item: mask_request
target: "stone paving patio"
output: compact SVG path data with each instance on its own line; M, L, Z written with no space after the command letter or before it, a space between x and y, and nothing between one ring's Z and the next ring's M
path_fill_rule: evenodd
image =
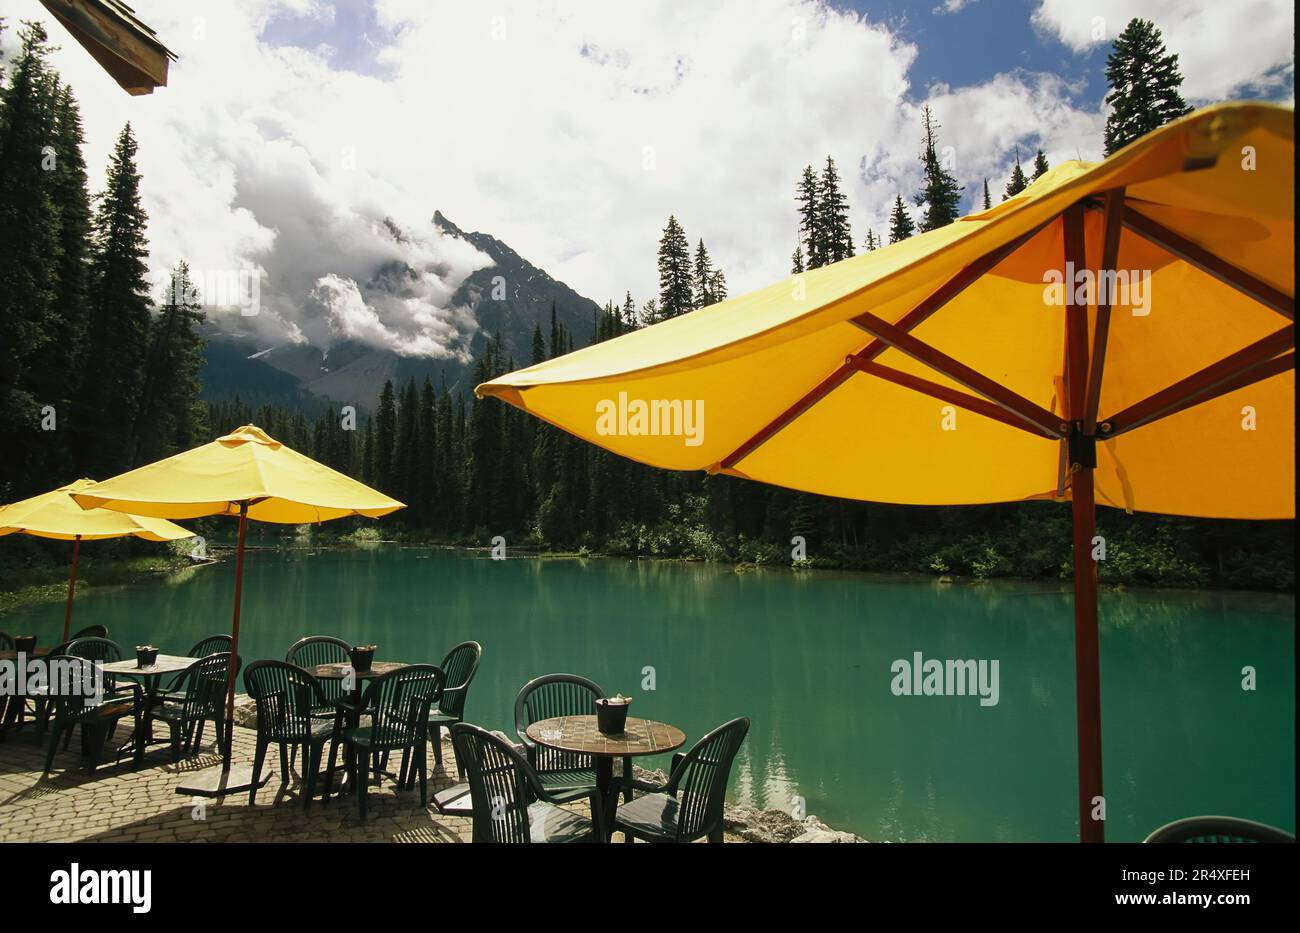
M58 750L50 774L42 775L46 746L30 723L22 730L8 732L0 744L0 842L62 841L109 842L470 842L471 824L469 817L440 815L432 805L421 807L418 790L396 792L391 778L369 788L367 821L361 822L355 798L333 796L324 805L316 798L308 810L303 810L297 774L291 772L289 785L281 785L277 752L269 750L267 759L277 771L258 792L255 805L249 806L246 793L211 799L182 796L175 791L190 773L220 763L214 742L205 740L200 754L173 765L167 746L152 746L140 770L123 765L101 765L92 776L82 768L79 735L74 735L67 750ZM450 739L443 737L444 772L436 770L430 754L429 796L456 783L448 773L454 769ZM234 763L251 763L255 744L254 729L234 728ZM123 721L113 739L113 748L126 741L130 733L129 721ZM728 832L725 842L750 841ZM622 843L622 835L615 832L613 842ZM587 816L585 804L574 810Z
M187 773L220 763L213 744L205 740L201 754L173 765L167 746L153 747L138 771L125 766L101 766L93 776L82 769L77 735L67 750L58 751L50 775L42 776L46 748L30 725L19 732L9 732L0 744L0 841L225 842L257 841L278 842L447 842L470 841L470 818L439 815L432 805L420 807L418 790L395 792L392 779L370 788L367 820L362 824L354 797L333 797L323 804L316 798L308 811L302 807L297 776L292 773L290 785L281 787L277 754L267 753L278 772L258 791L256 805L249 806L246 794L203 800L177 795L176 789ZM251 729L235 728L234 761L251 762L255 734ZM446 773L430 770L429 795L454 783ZM450 741L444 740L444 767L453 770ZM130 731L124 723L113 740L125 741Z

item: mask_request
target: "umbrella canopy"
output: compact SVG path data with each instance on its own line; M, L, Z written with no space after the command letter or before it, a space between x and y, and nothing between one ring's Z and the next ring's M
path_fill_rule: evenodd
M228 773L233 735L233 710L247 520L286 524L313 523L355 515L378 517L405 507L400 503L281 444L255 425L245 425L210 443L116 476L73 496L83 509L99 508L166 518L188 518L211 515L239 516L230 670L227 687L227 725L223 753L223 771ZM214 793L230 793L238 787L222 776Z
M0 507L0 536L18 533L53 539L74 541L63 636L65 642L69 634L72 600L74 595L80 541L97 540L133 536L151 541L160 542L192 537L194 533L163 519L99 509L85 510L70 495L95 486L94 480L82 479L73 483L43 494Z
M213 442L102 481L92 490L74 495L83 508L101 508L163 518L190 518L212 515L240 515L242 503L247 505L247 518L257 521L287 524L315 523L355 515L378 517L404 507L403 503L390 498L281 444L255 425L245 425Z
M0 507L0 536L19 533L60 540L96 540L132 536L155 542L175 540L194 536L192 532L165 519L101 509L83 509L70 494L80 493L96 485L94 480L83 479L43 494Z
M1294 115L1287 107L1230 103L1199 111L1151 133L1098 164L1061 164L1013 198L939 229L482 384L478 396L496 396L606 449L654 466L722 473L831 496L896 503L955 505L1047 498L1073 502L1081 833L1100 840L1101 757L1096 628L1096 568L1091 558L1095 501L1127 510L1245 519L1294 518Z

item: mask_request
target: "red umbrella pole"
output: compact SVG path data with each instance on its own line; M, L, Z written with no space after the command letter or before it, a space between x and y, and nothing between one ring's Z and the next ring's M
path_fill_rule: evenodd
M1104 821L1093 816L1103 804L1101 718L1099 657L1097 568L1092 552L1096 526L1093 468L1081 465L1072 477L1073 559L1075 619L1076 706L1077 721L1080 842L1104 842Z
M74 539L71 567L65 611L65 622L61 642L68 642L73 601L75 589L81 535L77 534Z
M233 611L231 656L228 671L226 709L226 731L223 752L223 767L229 768L232 756L234 715L234 700L236 680L242 588L247 520L248 502L242 501L240 508L235 577L234 607Z

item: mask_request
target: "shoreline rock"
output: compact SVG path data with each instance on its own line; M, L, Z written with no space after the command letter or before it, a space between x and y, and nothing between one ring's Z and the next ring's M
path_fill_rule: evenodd
M762 844L785 843L864 843L868 840L849 832L833 830L813 814L800 821L780 808L760 809L755 807L724 804L724 832L739 841ZM661 785L667 784L668 776L661 770L647 770L633 764L634 779Z

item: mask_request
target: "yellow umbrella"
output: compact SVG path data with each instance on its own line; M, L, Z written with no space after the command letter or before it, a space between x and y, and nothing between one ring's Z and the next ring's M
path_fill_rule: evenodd
M193 532L163 519L98 509L84 510L69 495L95 486L94 480L83 479L43 494L0 507L0 536L18 533L53 539L74 541L62 640L68 640L80 545L82 540L96 540L132 536L155 542L175 540L193 536Z
M164 518L190 518L209 515L239 516L232 629L232 660L227 687L227 725L223 754L224 770L229 771L235 685L234 659L238 648L246 527L248 519L283 524L315 523L357 514L376 518L404 507L404 505L283 445L254 425L246 425L212 442L106 480L73 497L84 509L98 508ZM220 789L227 793L235 788L224 781Z
M1128 510L1249 519L1294 517L1294 114L1287 107L1225 103L1191 114L1140 139L1099 164L1060 164L1017 196L945 227L485 383L477 388L616 453L662 468L706 470L827 495L884 502L942 505L1047 499L1071 500L1074 525L1075 630L1081 836L1099 842L1105 834L1096 810L1102 792L1094 502Z

